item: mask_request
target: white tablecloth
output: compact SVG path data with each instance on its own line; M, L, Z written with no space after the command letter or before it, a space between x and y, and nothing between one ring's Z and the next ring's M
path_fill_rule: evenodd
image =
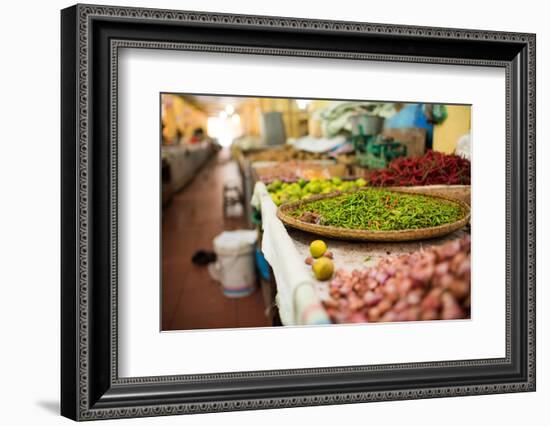
M263 234L261 248L265 258L272 268L275 278L277 289L277 294L276 298L282 325L303 325L330 324L330 320L321 303L315 287L316 282L312 274L310 267L305 264L304 259L298 252L284 225L276 216L277 208L273 202L263 182L258 182L255 187L252 202L255 207L261 209Z

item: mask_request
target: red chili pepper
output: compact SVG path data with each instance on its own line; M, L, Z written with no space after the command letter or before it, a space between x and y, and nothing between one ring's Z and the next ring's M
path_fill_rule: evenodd
M454 155L448 155L433 151L428 151L424 156L416 158L399 158L391 162L386 169L372 170L366 173L366 178L370 185L375 186L385 186L398 185L402 186L421 185L444 184L470 184L470 161Z

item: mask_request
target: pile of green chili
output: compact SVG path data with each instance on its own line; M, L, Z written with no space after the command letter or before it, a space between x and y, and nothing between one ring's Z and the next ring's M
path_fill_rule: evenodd
M311 223L311 217L315 218L315 222L321 225L352 229L371 230L382 230L386 231L427 228L454 222L463 217L463 211L458 204L431 197L421 195L400 193L371 188L344 194L331 198L323 199L303 204L289 213L293 216Z

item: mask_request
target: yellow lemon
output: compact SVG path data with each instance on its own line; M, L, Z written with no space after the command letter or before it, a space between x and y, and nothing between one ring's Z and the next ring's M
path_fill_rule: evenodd
M314 261L312 268L315 276L319 280L324 281L329 279L332 277L334 270L334 265L332 260L326 257L320 257Z
M318 258L322 256L326 251L327 250L327 246L325 242L321 240L314 240L310 245L310 252L313 258Z

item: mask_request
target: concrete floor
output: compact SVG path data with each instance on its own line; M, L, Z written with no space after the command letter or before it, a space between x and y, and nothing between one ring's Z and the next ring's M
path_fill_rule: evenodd
M220 284L211 278L205 266L196 266L190 261L193 255L198 249L212 250L212 239L222 231L248 227L244 219L224 219L222 193L224 183L230 180L240 180L237 164L229 159L228 151L220 151L199 171L197 176L181 191L175 195L170 204L165 207L162 228L162 330L179 330L268 326L263 299L259 290L247 297L236 299L229 299L223 295Z

